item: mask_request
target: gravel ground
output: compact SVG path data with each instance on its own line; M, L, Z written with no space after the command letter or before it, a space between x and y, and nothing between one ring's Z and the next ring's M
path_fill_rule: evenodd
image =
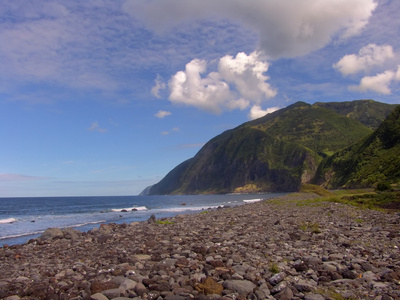
M27 244L0 248L0 299L156 299L160 300L211 299L299 299L313 300L334 299L400 299L400 215L361 209L341 204L313 200L317 195L303 194L294 194L271 200L236 207L219 209L158 220L151 218L147 221L129 224L104 224L97 229L84 233L71 229L49 229L40 238L31 240Z

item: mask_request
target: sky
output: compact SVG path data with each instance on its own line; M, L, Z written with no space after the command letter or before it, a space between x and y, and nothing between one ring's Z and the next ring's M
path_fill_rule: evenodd
M0 197L104 196L117 195L137 195L146 187L159 181L178 164L194 156L207 141L224 131L299 101L310 103L366 99L399 104L400 78L400 1L394 0L142 0L88 0L82 1L2 0L0 10Z

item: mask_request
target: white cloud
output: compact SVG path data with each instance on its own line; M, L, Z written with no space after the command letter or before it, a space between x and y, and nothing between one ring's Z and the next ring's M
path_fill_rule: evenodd
M95 131L103 133L108 131L106 130L108 129L100 128L100 127L98 123L99 122L93 122L89 128L87 129L90 131Z
M157 74L157 78L155 80L155 84L152 88L151 90L151 94L157 98L161 98L161 96L159 94L160 90L162 90L166 88L166 86L165 82L164 82L159 74Z
M253 105L251 109L249 114L249 118L252 120L259 118L276 111L279 110L279 107L274 107L268 108L265 110L262 109L261 106L257 105Z
M264 99L274 97L277 92L266 82L270 78L263 73L267 72L269 66L268 63L259 59L259 53L253 51L249 56L240 51L235 58L229 55L222 57L219 62L218 70L222 78L229 83L234 84L241 96L254 102L259 103Z
M334 37L347 38L356 34L366 25L377 4L374 0L294 0L290 1L274 0L254 0L250 1L236 0L205 0L201 1L195 0L188 0L184 1L178 0L155 0L144 4L139 0L129 0L122 6L126 12L135 16L154 30L162 31L167 27L176 27L192 19L203 19L208 17L219 18L227 18L243 24L257 31L260 37L260 48L272 58L300 56L321 48L328 44Z
M22 96L20 90L17 97L27 99L59 99L66 90L88 89L102 92L106 95L135 90L132 85L143 87L143 80L131 80L144 68L150 69L155 66L170 67L174 68L183 61L195 57L211 59L222 56L230 51L250 51L255 48L259 36L258 48L272 58L298 56L320 48L339 36L352 36L364 26L376 5L373 0L294 0L290 1L272 0L254 0L250 1L236 0L184 0L155 0L149 1L133 0L121 1L117 6L113 0L61 1L33 1L26 3L21 0L3 0L0 9L1 24L0 29L0 54L2 66L0 73L1 90L3 85L9 90L29 85L44 85L54 87L54 91L46 90L44 96L32 92ZM154 96L158 98L165 85L160 79L153 87L146 86L146 90L151 89ZM161 28L175 29L158 34L148 29L162 30Z
M263 75L268 69L268 63L260 59L259 54L254 52L249 55L242 53L238 53L235 58L229 55L224 56L219 60L218 67L218 72L211 72L205 77L200 76L206 72L207 64L205 60L194 59L186 65L185 71L179 71L172 77L169 83L170 93L169 98L171 102L183 104L195 107L215 113L220 113L224 110L245 109L252 103L260 104L264 100L275 96L277 92L266 82L270 77Z
M394 57L393 48L389 45L385 45L379 46L375 44L368 44L368 45L360 49L358 55L354 54L346 55L337 62L337 63L332 66L339 71L344 75L354 74L363 71L368 71L371 67L376 66L381 66L386 60Z
M400 65L399 65L396 72L395 79L399 81L400 81Z
M206 70L207 62L204 60L194 59L186 65L185 71L179 71L173 76L169 82L170 94L169 98L171 102L178 104L183 104L196 107L216 113L220 113L223 105L224 107L227 101L232 101L232 96L228 84L220 79L219 73L213 72L209 73L205 78L200 77Z
M156 117L161 119L172 114L171 112L161 110L159 111L155 114L155 118Z
M74 2L62 2L58 3L45 1L44 2L27 4L20 1L4 1L0 10L2 25L0 29L0 40L2 45L0 52L3 67L8 72L0 71L0 79L7 80L13 85L20 82L40 84L44 82L52 85L57 84L65 87L95 89L105 91L115 91L121 84L119 80L113 76L111 71L117 69L122 55L115 50L111 57L107 52L112 46L117 48L114 34L121 29L116 21L117 17L116 6L109 5L108 11L101 8L102 4L92 2L77 6Z
M374 91L386 95L392 94L389 85L394 80L400 80L400 76L398 76L399 68L396 73L390 70L388 70L382 73L378 74L374 76L367 76L362 78L359 86L350 86L350 89L363 92L370 91Z

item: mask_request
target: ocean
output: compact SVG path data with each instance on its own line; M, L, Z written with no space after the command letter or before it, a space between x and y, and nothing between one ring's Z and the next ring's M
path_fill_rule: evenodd
M222 195L188 195L148 196L112 196L90 197L41 197L19 198L0 198L0 246L26 243L30 239L38 237L48 228L54 227L61 228L71 227L83 231L88 231L105 223L128 223L147 220L153 214L158 218L169 217L184 213L193 213L209 209L214 209L218 207L236 206L265 199L273 198L284 194L274 193L265 194L241 195L236 194Z

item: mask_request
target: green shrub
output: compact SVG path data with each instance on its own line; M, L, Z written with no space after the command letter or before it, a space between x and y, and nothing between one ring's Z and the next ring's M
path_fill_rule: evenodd
M382 182L378 182L376 188L377 191L387 191L391 189L391 185L387 182L381 181Z
M271 262L269 266L269 271L274 274L280 273L278 272L280 271L277 264L278 263L272 262Z

